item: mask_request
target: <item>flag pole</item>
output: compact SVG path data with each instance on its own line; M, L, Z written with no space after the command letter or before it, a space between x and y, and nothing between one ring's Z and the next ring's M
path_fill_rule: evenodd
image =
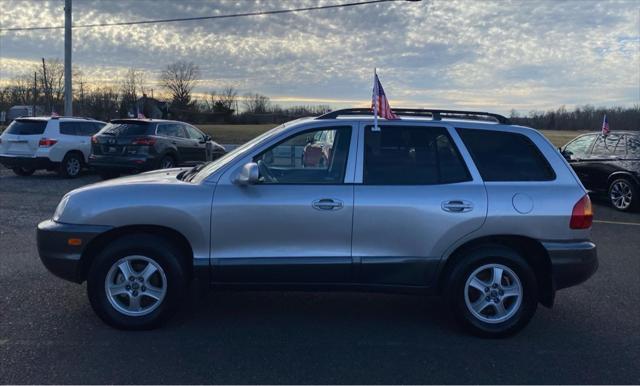
M379 131L378 124L378 115L377 113L379 97L379 93L377 89L377 83L376 76L377 76L376 72L376 68L374 66L374 78L373 95L373 108L374 122L374 126L373 131L375 132Z

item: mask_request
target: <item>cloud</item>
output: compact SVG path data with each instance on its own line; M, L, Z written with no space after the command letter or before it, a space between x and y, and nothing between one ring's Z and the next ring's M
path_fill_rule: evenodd
M599 105L640 104L640 6L634 1L455 1L400 2L289 14L192 22L74 30L74 62L84 73L88 81L110 84L129 67L145 69L153 80L166 64L179 59L193 61L201 67L203 79L196 92L203 93L229 84L243 91L263 92L284 103L329 103L338 107L368 102L370 96L372 68L377 68L393 105L479 108L506 113L513 108L523 111L588 103ZM86 1L74 3L74 24L199 16L337 3L341 0L305 1L140 1ZM0 33L0 82L25 71L15 63L38 63L40 56L63 58L63 35L62 30ZM62 2L10 1L4 3L0 24L4 26L63 25Z

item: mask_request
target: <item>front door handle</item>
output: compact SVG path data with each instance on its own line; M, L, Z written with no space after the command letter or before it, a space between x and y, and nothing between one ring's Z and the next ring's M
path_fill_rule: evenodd
M444 211L455 213L459 213L468 212L473 210L473 205L471 202L463 200L450 200L448 201L444 201L441 206Z
M335 199L330 199L324 198L326 199L321 199L315 200L312 202L312 206L314 209L321 210L327 210L329 211L334 210L338 210L342 208L343 208L343 202L339 200Z

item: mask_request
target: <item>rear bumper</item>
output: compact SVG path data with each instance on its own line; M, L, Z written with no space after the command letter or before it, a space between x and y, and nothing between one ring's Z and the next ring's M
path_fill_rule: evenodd
M113 156L98 155L92 154L89 158L89 166L94 168L97 170L122 171L136 171L151 170L156 168L157 161L154 157L146 156L135 156L129 157L121 156L117 157Z
M595 273L598 267L598 262L596 245L590 241L564 242L557 242L542 242L549 255L552 267L552 274L555 291L557 290L577 285L585 281Z
M40 259L48 270L55 275L66 280L80 283L84 280L81 259L82 254L91 240L100 234L112 228L108 226L81 225L57 223L51 220L46 220L37 225L37 243ZM80 244L76 246L70 246L68 242L69 238L80 239Z
M43 157L11 156L9 155L0 155L0 164L8 168L21 167L31 169L45 169L53 167L54 164L49 158Z

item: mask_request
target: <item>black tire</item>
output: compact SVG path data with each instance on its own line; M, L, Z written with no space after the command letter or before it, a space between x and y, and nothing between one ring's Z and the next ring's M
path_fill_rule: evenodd
M455 318L466 330L475 335L487 338L499 338L513 335L526 326L535 313L538 301L537 281L534 272L523 258L513 250L499 245L487 245L466 251L451 272L446 288L446 297ZM467 288L467 282L473 273L491 264L506 267L505 276L501 276L501 285L495 289L489 285L489 291L485 287L484 292L475 289ZM497 304L503 305L506 309L513 307L505 315L506 319L502 321L498 319L491 322L484 321L474 315L470 309L471 304L477 304L483 300L488 300L488 306L483 310L487 315L480 314L480 317L491 318L497 318ZM519 307L515 297L503 297L502 286L511 274L515 274L520 283L521 293ZM496 298L501 297L501 301L495 300L496 306L493 305L494 290L502 292L495 294ZM470 298L476 290L477 302ZM466 306L468 297L470 306ZM480 275L487 271L480 271ZM496 315L489 315L492 311ZM490 272L494 272L490 267Z
M164 155L160 160L158 164L158 168L161 169L165 169L172 168L176 166L176 162L174 157L170 155Z
M116 172L104 171L102 171L98 173L100 177L102 180L106 180L115 178L119 177L120 174Z
M35 171L35 169L29 168L19 167L15 167L11 169L16 175L21 176L28 176L32 175Z
M149 234L136 234L120 237L109 244L94 259L88 272L87 287L88 296L92 307L98 316L109 325L116 328L130 330L142 330L155 328L167 320L175 311L186 291L189 277L186 268L185 257L181 255L178 249L160 237ZM131 316L118 311L112 303L106 292L107 277L115 263L128 256L143 256L155 262L162 270L166 279L164 283L166 290L163 300L147 314L140 316ZM121 295L130 300L130 295ZM142 291L139 295L142 299Z
M638 186L632 180L622 177L614 179L610 184L608 191L608 198L611 205L616 209L623 212L636 211L640 206L640 194Z
M66 178L75 178L79 176L81 172L84 165L84 161L83 156L79 153L74 152L70 153L67 153L60 164L58 169L58 173L61 177Z

